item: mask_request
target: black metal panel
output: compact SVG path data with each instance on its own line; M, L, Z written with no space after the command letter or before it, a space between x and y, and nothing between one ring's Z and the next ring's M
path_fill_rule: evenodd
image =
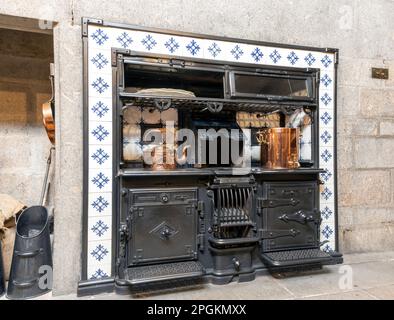
M289 183L283 182L271 182L263 184L264 199L260 203L263 213L263 251L274 251L283 249L313 247L318 246L320 217L320 213L318 209L318 185L317 181L311 182L293 182Z
M197 216L196 212L197 194L197 188L183 189L139 189L129 190L129 200L131 205L129 209L129 221L131 233L128 251L128 264L131 265L176 260L185 260L197 258Z

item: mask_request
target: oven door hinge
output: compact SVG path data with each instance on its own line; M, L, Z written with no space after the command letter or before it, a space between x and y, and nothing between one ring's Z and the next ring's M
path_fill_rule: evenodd
M259 231L259 235L261 239L273 239L281 237L287 237L291 236L292 237L296 237L299 233L300 235L300 231L297 229L296 229L293 228L288 230L274 229L269 230L265 229L260 229Z
M119 251L119 256L124 257L126 256L126 246L128 241L130 237L130 234L128 224L129 220L127 219L126 218L126 222L120 224L119 233L120 244Z

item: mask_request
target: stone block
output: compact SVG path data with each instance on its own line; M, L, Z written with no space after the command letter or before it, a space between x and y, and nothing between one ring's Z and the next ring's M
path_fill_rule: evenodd
M374 136L378 135L379 126L378 120L374 119L362 118L364 119L358 119L354 117L338 117L338 135L340 140L344 136Z
M385 117L385 116L392 117L394 116L394 90L384 90L376 89L362 88L360 94L360 106L362 115L366 117L372 118Z
M338 200L340 206L367 206L378 207L390 204L391 200L391 190L390 171L384 170L365 170L361 171L351 170L343 170L338 181Z
M347 86L339 85L337 95L337 111L338 115L343 116L348 116L359 117L360 111L360 107L359 103L360 99L359 94L359 87Z
M347 169L352 168L354 162L353 155L353 142L351 137L348 137L338 136L337 143L337 165L339 169Z
M356 168L394 168L394 158L392 154L392 150L394 150L394 139L388 138L382 138L356 137L354 140L354 162Z
M383 136L394 136L394 121L390 120L385 120L380 122L380 135Z

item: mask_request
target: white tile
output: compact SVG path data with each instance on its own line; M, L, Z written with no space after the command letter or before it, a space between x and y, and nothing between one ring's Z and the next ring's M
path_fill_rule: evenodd
M89 121L100 121L111 122L112 120L112 98L108 98L90 97L89 100Z
M224 41L209 40L207 39L202 41L203 50L205 59L214 60L228 60L230 56L226 53L229 53L229 43Z
M92 241L111 240L112 236L112 216L105 216L101 217L89 217L88 220L88 241Z
M334 178L333 167L327 168L329 167L324 167L324 165L322 164L320 164L320 167L325 170L325 172L320 174L320 178L324 183L329 184L333 183L334 182Z
M204 58L204 53L203 40L199 39L200 38L184 37L180 37L179 39L180 41L182 56L186 57L197 58Z
M319 109L319 128L321 132L323 130L321 129L329 128L333 128L335 119L333 109L321 109L323 108Z
M111 264L107 264L93 263L93 261L90 261L89 265L88 263L87 278L90 280L94 280L103 279L107 278L111 276Z
M112 74L96 72L92 72L96 70L89 70L88 82L89 84L89 97L110 98L112 98L112 94L113 90L112 85Z
M89 192L112 192L112 170L108 169L102 169L104 170L96 169L89 169Z
M334 184L325 184L321 186L320 187L320 200L321 204L326 203L333 203L334 201L335 193L335 189Z
M329 223L334 223L335 221L335 204L333 203L325 203L320 205L320 210L321 214L322 222Z
M331 53L322 53L319 60L319 67L323 70L329 70L333 71L335 63L334 64L335 59L335 55Z
M111 244L111 240L103 240L101 241L88 241L88 265L94 265L98 266L110 265L111 263L111 255L112 251Z
M90 121L89 122L89 144L102 145L112 145L112 122Z
M320 228L320 242L327 241L331 242L335 241L335 224L322 222Z
M89 48L88 53L88 64L89 72L100 74L112 74L111 59L111 50L107 49L95 48Z
M319 95L319 108L332 109L334 108L334 94L333 90L324 90L324 89L321 84L320 86Z
M328 253L332 251L335 251L335 235L334 238L330 241L321 246L321 250L322 250Z
M112 32L110 32L111 38L112 39L111 46L115 48L119 48L133 50L136 48L138 39L134 31L125 29L119 29L113 28Z
M320 146L319 151L319 166L322 168L334 169L334 158L335 156L333 147L328 147Z
M182 37L171 35L164 35L160 38L161 42L160 44L159 42L160 51L164 54L178 56L182 56L184 48L183 47L184 42L182 38Z
M89 49L94 48L110 48L111 43L112 39L110 39L110 33L112 28L106 27L89 25L88 30L88 39Z
M89 168L92 169L112 169L112 146L110 145L91 145L90 143L89 148Z
M93 217L95 216L99 217L108 216L112 216L112 193L110 192L104 192L96 193L90 192L88 196L88 203L89 217Z
M334 146L334 135L333 128L328 127L324 127L319 130L319 143L320 147L326 147L330 146L330 147Z
M334 80L334 75L332 72L322 71L320 73L320 89L332 92L334 89L334 84L335 78Z

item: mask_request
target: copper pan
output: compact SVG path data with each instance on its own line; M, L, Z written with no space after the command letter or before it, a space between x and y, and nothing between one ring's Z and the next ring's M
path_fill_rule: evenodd
M257 139L261 145L261 162L263 167L274 169L294 169L300 166L298 161L299 155L299 139L300 137L299 128L267 128L257 131Z

